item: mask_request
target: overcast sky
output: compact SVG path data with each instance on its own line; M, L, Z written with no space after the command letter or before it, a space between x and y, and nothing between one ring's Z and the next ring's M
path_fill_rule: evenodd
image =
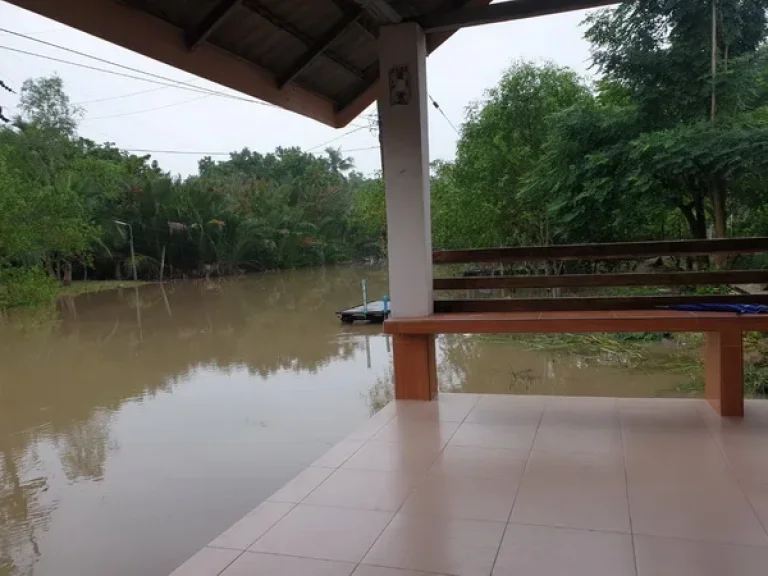
M262 152L272 151L278 146L296 146L311 149L352 129L336 130L293 113L271 107L146 83L0 49L0 77L17 91L26 78L59 74L72 101L83 106L85 115L79 129L81 135L100 142L110 141L125 149L227 152L245 147ZM586 12L581 11L460 30L428 59L428 90L450 120L457 126L463 121L466 104L482 97L485 90L497 83L503 70L516 59L540 61L549 60L588 76L589 50L580 25ZM146 71L220 91L224 88L6 3L0 0L0 27ZM333 143L354 158L357 169L369 173L380 169L379 154L377 149L357 150L377 146L377 138L364 128ZM454 159L457 135L446 120L430 107L430 159ZM100 67L107 65L0 31L0 45ZM196 173L199 155L152 153L165 170L186 175ZM0 104L13 115L18 96L0 90ZM353 124L368 124L362 117ZM227 156L213 156L220 161ZM164 107L153 112L146 109Z

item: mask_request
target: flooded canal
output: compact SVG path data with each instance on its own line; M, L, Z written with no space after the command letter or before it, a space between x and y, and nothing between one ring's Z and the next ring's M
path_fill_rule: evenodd
M367 268L331 268L274 273L235 280L160 285L91 294L61 301L56 319L36 324L13 316L0 321L0 576L164 576L351 431L391 397L391 345L378 326L344 326L333 313L360 301L360 279L367 278L371 298L387 293L385 271ZM631 396L652 396L672 390L687 377L664 372L651 373L611 366L575 355L547 353L509 342L454 336L439 339L439 377L443 391Z

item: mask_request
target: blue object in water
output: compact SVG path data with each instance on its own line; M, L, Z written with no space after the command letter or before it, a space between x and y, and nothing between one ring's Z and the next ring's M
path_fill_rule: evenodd
M676 310L698 312L730 312L740 314L768 314L768 306L757 304L729 304L704 303L700 304L683 304L671 306L668 308Z
M386 315L389 311L389 300L388 295L385 294L383 297L383 302L384 312Z

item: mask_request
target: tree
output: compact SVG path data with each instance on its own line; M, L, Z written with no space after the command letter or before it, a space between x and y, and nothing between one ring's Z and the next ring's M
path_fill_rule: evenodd
M721 156L711 162L695 162L678 166L676 183L692 198L700 220L704 215L704 196L711 202L715 235L726 235L727 207L729 190L738 184L734 181L751 168L729 169L725 179L722 170L709 170L714 166L739 160L732 154L733 146L743 149L762 139L761 126L744 127L735 133L730 129L735 116L752 111L768 103L764 86L766 73L765 54L760 49L765 40L767 28L768 0L685 0L674 2L659 0L636 0L622 4L616 9L601 11L587 18L589 26L586 36L593 46L593 61L607 79L626 89L637 112L638 128L644 132L682 129L680 136L667 132L657 136L674 145L681 156L701 158L700 149L682 150L683 145L697 146L697 142L687 137L688 130L679 123L692 124L709 120L717 123L717 129L707 131L710 138L727 140L729 145L709 147L709 153ZM650 167L664 162L664 158L651 158L645 155ZM701 236L702 222L696 225L696 235ZM742 139L737 143L732 139L737 135Z
M15 92L0 78L0 89L11 93ZM0 106L0 122L9 123L10 119L4 115L2 106Z
M63 81L56 75L47 78L29 79L24 82L21 89L20 104L23 122L31 124L51 135L73 137L77 127L78 121L82 114L82 109L71 104L68 96L64 90Z
M155 279L168 268L169 275L205 275L285 267L317 265L380 254L379 233L368 231L354 215L355 198L373 182L353 170L353 161L334 148L317 156L294 147L263 154L245 148L221 163L205 158L199 163L199 174L184 179L172 177L147 156L125 154L110 143L100 144L77 136L77 124L82 111L71 104L59 77L26 80L22 90L22 113L11 125L0 128L0 307L31 302L35 285L47 288L39 291L40 299L53 292L45 274L69 282L74 272L96 276L121 278L131 266L126 231L114 222L127 222L133 229L138 272L141 277Z
M768 71L761 43L765 40L767 0L718 0L715 6L717 33L714 44L716 66L712 75L712 4L698 0L684 0L672 3L655 0L635 0L587 17L587 39L591 41L594 62L602 75L593 101L582 102L559 115L537 168L527 182L530 198L551 193L550 213L572 240L630 240L668 234L684 222L691 237L706 238L713 220L715 236L726 236L728 206L758 191L767 134L765 75ZM713 97L717 103L717 115L712 116ZM678 212L670 222L669 209Z
M454 222L456 238L461 238L465 246L494 246L508 244L547 243L546 216L538 203L525 202L521 195L524 178L535 165L552 128L551 116L589 97L588 90L574 72L551 64L538 65L519 61L506 71L498 85L487 92L485 99L470 106L458 145L456 165L451 174L455 189L450 196L451 205L439 207L438 212L450 211L462 217Z
M328 162L329 160L331 170L335 173L339 173L346 172L354 168L354 162L353 158L343 156L340 148L335 148L329 147L324 150L328 156Z

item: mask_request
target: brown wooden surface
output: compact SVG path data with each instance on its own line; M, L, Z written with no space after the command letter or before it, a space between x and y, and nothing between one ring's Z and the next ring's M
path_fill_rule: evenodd
M707 255L717 253L752 253L768 251L768 237L756 237L754 238L733 238L697 240L636 242L629 243L557 245L536 247L520 247L437 251L433 252L433 262L437 264L519 261L637 259L676 255L680 256Z
M384 332L392 334L497 333L535 333L642 332L710 332L730 329L737 330L759 330L768 331L768 315L739 315L732 313L706 313L664 310L628 310L622 311L506 312L463 314L439 314L418 318L391 318L384 323Z
M685 304L717 303L722 304L759 304L768 305L768 295L739 295L656 296L639 296L573 297L551 298L473 299L434 300L434 313L463 313L567 311L598 310L638 310Z
M395 334L393 338L393 355L395 390L395 399L416 400L432 400L437 394L437 379L435 345L435 338L433 334Z
M740 417L744 416L743 371L743 339L742 330L734 328L713 332L707 332L704 350L705 364L705 396L709 403L721 416L732 417Z
M479 289L564 288L624 286L663 286L708 285L768 283L768 270L736 270L730 271L679 272L663 273L588 274L495 276L440 278L434 279L434 290L470 290Z

